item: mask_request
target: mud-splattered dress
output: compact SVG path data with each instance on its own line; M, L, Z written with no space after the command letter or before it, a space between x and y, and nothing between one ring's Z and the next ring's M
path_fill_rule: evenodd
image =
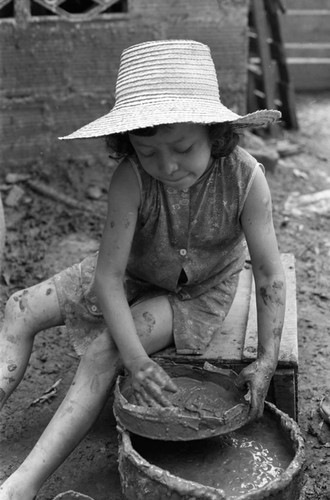
M214 161L194 185L188 189L174 189L163 184L144 171L136 158L131 158L131 164L137 176L141 192L141 205L126 274L126 290L128 302L132 304L151 296L167 294L174 314L173 332L176 349L179 353L192 354L202 354L215 332L219 330L230 307L237 287L239 271L243 268L246 255L246 244L240 221L241 212L258 168L258 162L244 150L238 147L227 157ZM66 325L78 354L83 354L91 341L106 326L95 295L93 279L97 257L97 253L58 274L54 278L60 305Z

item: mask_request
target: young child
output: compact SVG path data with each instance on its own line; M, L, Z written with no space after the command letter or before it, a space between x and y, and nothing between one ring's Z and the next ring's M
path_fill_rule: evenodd
M108 213L99 253L64 271L47 281L15 294L8 301L1 335L0 404L4 403L22 378L30 355L35 333L65 323L81 360L73 382L64 400L34 448L20 467L0 488L0 500L31 500L42 485L87 433L106 401L117 371L123 366L130 372L137 399L141 405L168 404L164 389L175 391L175 386L164 370L148 356L173 344L180 353L201 354L221 326L234 298L239 274L244 265L247 244L255 278L258 319L258 359L242 370L238 380L240 386L248 385L251 392L251 418L260 417L271 378L276 368L285 306L285 281L272 221L271 197L262 166L238 145L237 131L245 127L258 127L272 123L280 117L279 111L264 110L243 116L236 115L221 103L215 69L208 46L194 41L168 40L142 43L126 49L122 55L116 87L116 104L109 113L80 129L64 139L105 137L111 152L122 159L111 180L108 199Z

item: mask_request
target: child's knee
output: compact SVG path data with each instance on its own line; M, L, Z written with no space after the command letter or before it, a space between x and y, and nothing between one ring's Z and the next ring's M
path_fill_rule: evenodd
M8 300L5 309L5 323L22 325L23 331L35 333L45 329L63 324L62 314L60 309L54 285L51 280L41 283L14 293Z
M104 331L96 338L92 342L83 357L83 361L90 367L95 371L95 370L99 373L105 373L113 370L113 368L119 364L119 356L118 351L115 345L108 332Z
M11 321L15 320L24 315L25 316L28 312L28 293L29 295L28 288L24 290L18 291L12 294L9 298L6 303L5 310L5 319Z
M22 290L11 295L7 301L5 306L3 326L2 325L1 331L2 335L6 335L10 334L10 337L14 338L16 336L32 339L35 333L35 329L33 325L33 319L28 306L28 290Z

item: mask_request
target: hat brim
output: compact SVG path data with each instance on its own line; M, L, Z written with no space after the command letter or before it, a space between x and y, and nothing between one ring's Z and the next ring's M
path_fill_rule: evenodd
M241 116L235 113L221 103L220 101L216 103L209 101L198 102L188 99L180 99L179 101L163 100L160 102L152 102L144 105L114 107L109 113L91 122L68 135L58 138L62 140L96 138L164 124L184 123L188 122L201 124L230 123L237 129L246 128L258 128L267 126L274 123L280 119L281 115L280 111L276 110L260 110Z

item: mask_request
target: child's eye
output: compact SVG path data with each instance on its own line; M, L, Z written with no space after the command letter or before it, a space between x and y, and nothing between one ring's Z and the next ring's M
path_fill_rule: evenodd
M153 157L155 153L154 152L146 154L146 153L139 152L141 153L139 154L145 158L149 158Z
M186 149L182 151L177 151L177 153L182 154L186 154L190 152L192 150L193 146L192 144L191 146Z

